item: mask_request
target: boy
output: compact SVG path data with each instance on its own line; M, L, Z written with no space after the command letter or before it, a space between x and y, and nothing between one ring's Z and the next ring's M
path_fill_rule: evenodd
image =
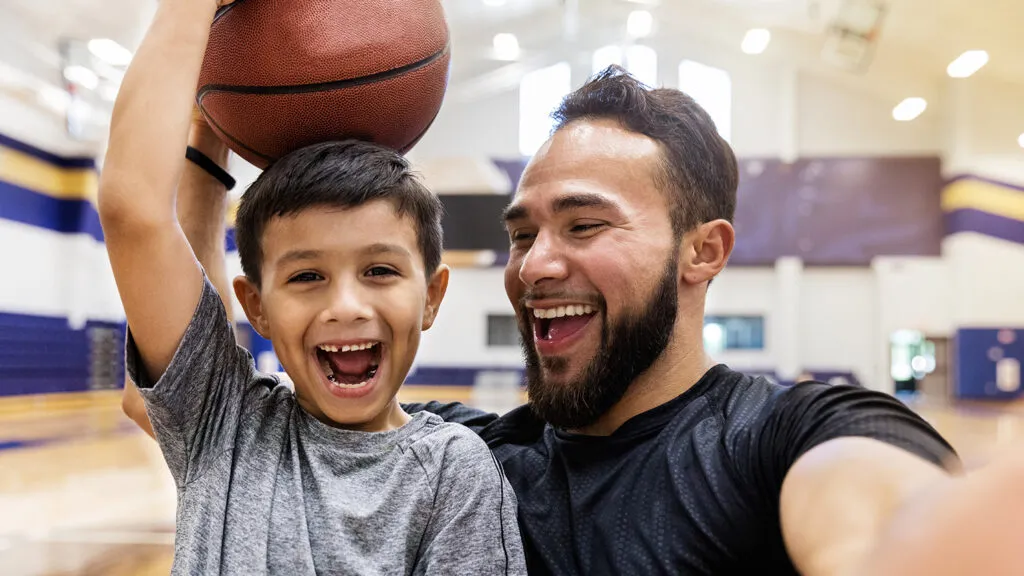
M441 264L440 202L410 175L406 162L394 152L360 142L326 143L300 150L274 163L245 194L235 223L244 276L234 280L234 291L255 330L271 340L296 392L254 369L252 356L235 344L223 303L193 254L175 214L175 193L183 167L192 97L217 2L213 0L164 0L123 84L114 112L99 201L108 252L130 327L127 356L129 374L143 395L156 436L179 489L174 574L525 574L512 490L483 442L467 429L428 413L406 414L394 398L418 347L420 331L430 327L445 292L449 271Z

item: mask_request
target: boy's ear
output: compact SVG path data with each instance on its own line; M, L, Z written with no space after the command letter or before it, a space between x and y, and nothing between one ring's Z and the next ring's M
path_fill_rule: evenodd
M421 329L428 330L432 325L437 315L438 311L447 289L449 278L450 268L446 265L441 263L430 280L427 287L427 296L425 304Z
M253 329L262 337L266 339L270 338L269 324L265 316L262 306L260 291L250 279L243 275L234 278L233 283L233 287L235 294L243 309Z

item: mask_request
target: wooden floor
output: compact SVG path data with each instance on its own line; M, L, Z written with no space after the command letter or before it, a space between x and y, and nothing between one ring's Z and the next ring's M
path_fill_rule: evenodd
M171 565L175 500L173 484L156 445L120 413L118 392L98 392L86 394L39 398L0 399L0 574L5 576L130 575L168 574ZM951 441L970 466L984 460L994 450L1024 440L1024 404L1000 405L975 404L953 405L919 402L913 406ZM514 405L517 398L472 395L466 388L425 387L403 390L403 401L457 400L500 412Z

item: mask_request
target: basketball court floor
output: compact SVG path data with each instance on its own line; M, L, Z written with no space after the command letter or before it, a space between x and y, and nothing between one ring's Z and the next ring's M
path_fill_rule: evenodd
M175 503L175 490L156 443L141 432L121 413L119 393L112 391L50 397L22 397L0 400L0 574L7 576L133 575L168 574L172 562ZM1024 439L1024 404L962 404L914 403L914 407L956 447L969 467L984 461L991 452ZM521 399L513 397L480 396L467 387L408 387L399 395L403 401L455 400L497 411L507 410Z

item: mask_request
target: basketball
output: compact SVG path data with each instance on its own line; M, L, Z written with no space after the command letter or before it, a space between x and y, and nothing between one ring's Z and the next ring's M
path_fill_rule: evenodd
M449 62L449 30L440 0L239 0L219 10L213 23L198 85L197 106L215 132L239 155L261 169L292 150L318 142L354 138L381 144L405 154L422 137L437 115L447 86Z

